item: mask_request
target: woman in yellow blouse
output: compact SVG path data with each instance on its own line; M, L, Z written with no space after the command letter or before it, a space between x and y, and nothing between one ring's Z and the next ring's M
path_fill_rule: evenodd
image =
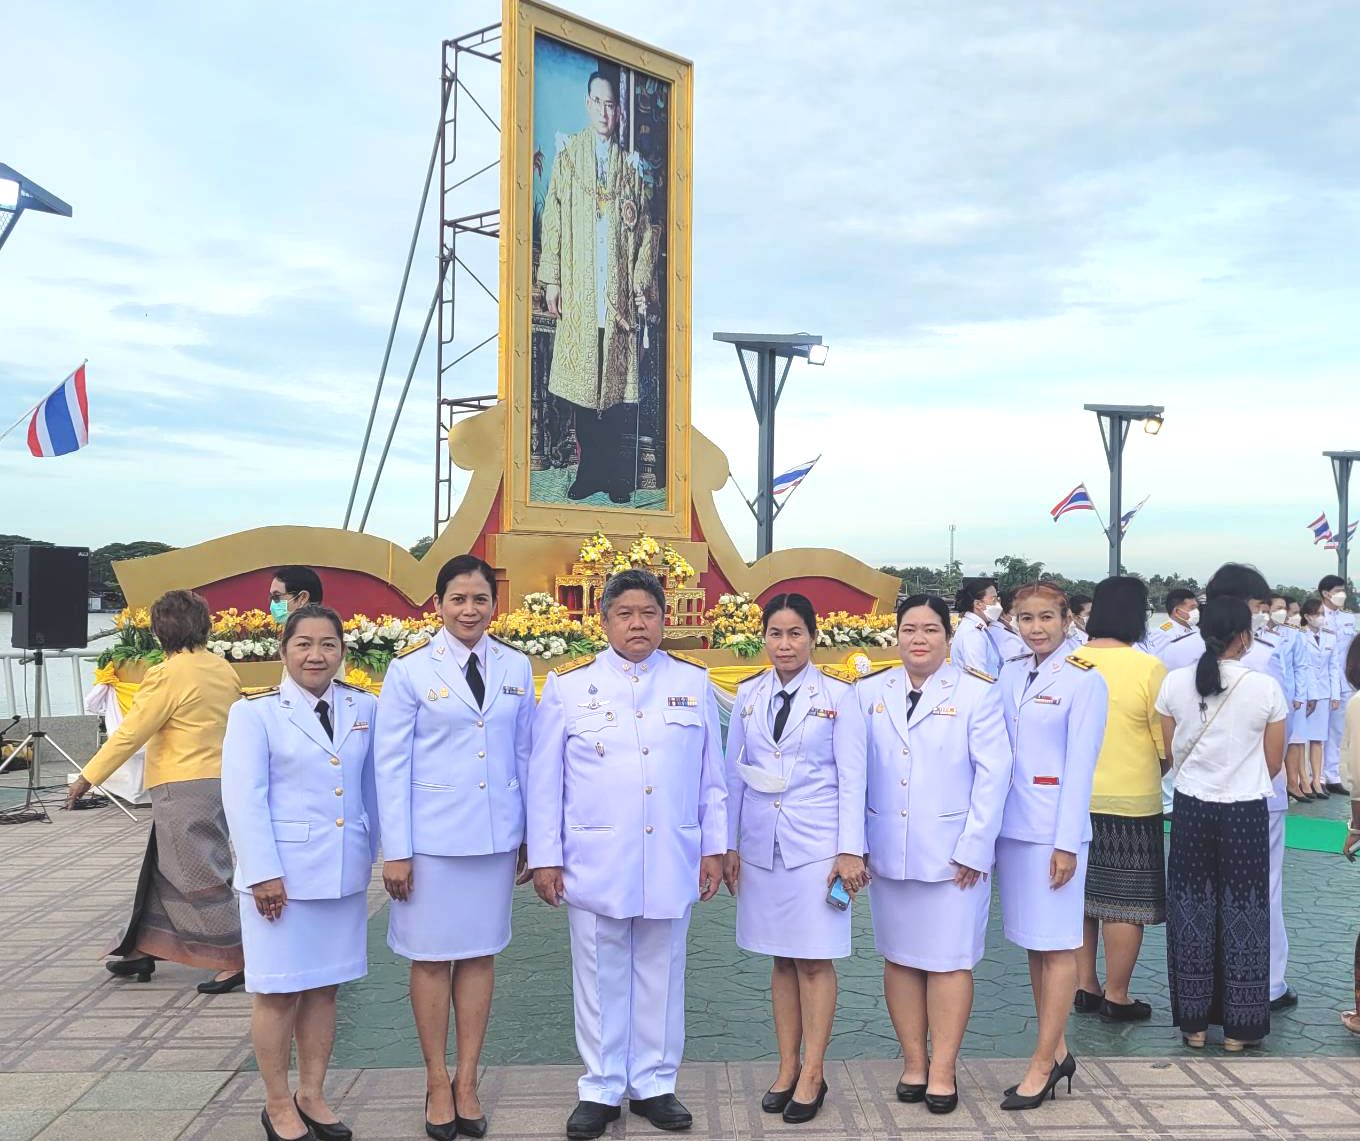
M67 808L94 785L99 785L143 746L147 749L144 781L153 806L151 832L126 935L110 953L122 957L105 963L112 973L148 981L159 958L216 971L214 979L198 984L202 993L221 993L244 984L238 905L230 883L233 867L221 797L222 746L229 709L239 696L239 679L230 665L206 648L211 619L205 599L191 591L169 591L151 607L151 626L167 658L149 670L127 716L70 787Z
M1074 1004L1077 1012L1099 1012L1103 1020L1115 1022L1146 1020L1152 1015L1149 1003L1129 998L1128 989L1142 943L1144 925L1165 923L1166 901L1161 779L1166 767L1160 717L1155 705L1167 669L1156 658L1133 647L1146 635L1147 593L1145 584L1134 576L1109 577L1096 586L1086 630L1089 639L1081 651L1106 681L1109 700L1104 742L1096 763L1091 806L1092 833L1086 882L1084 944L1078 954L1078 987ZM1107 978L1102 991L1096 969L1097 952L1103 926Z

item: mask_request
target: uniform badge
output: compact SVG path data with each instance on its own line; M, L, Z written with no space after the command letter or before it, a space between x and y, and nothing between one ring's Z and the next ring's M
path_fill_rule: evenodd
M956 708L951 706L938 706L931 710L932 715L951 717L956 716Z
M885 707L883 703L879 701L874 708L874 712L881 713L885 711Z
M1061 783L1058 776L1036 776L1033 777L1033 784L1040 786L1057 786Z
M1062 697L1048 694L1038 694L1034 700L1036 704L1040 704L1057 706L1061 704Z
M598 741L595 746L595 750L599 756L605 756L605 750L603 744Z
M502 687L502 693L505 694L517 696L523 696L526 691L523 687L506 685Z
M741 714L742 718L750 717L754 711L754 706L748 705L742 709Z
M438 695L442 698L447 698L449 695L449 691L446 686L441 688Z
M365 731L369 729L369 723L366 721L356 721L351 728L355 731Z
M834 720L837 715L836 711L832 709L824 709L814 708L810 710L810 714L815 717Z
M697 697L687 696L672 696L668 698L668 706L674 708L698 708L698 701Z
M591 695L595 695L598 691L597 687L592 683L588 688L587 692Z
M438 699L439 695L434 689L430 689L427 696L429 700L433 701Z

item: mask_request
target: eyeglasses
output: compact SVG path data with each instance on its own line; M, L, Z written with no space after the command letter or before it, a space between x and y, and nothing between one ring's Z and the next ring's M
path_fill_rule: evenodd
M618 107L617 101L613 100L603 100L596 96L590 96L590 102L593 108L598 109L606 110L612 113L617 111Z

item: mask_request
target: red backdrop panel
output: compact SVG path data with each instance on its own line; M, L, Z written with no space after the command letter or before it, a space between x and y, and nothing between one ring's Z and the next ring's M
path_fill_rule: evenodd
M314 567L322 581L325 604L337 610L344 619L358 612L373 617L386 613L401 617L416 617L422 613L423 606L411 604L393 587L372 576L359 572L336 568ZM214 612L233 607L241 611L253 609L267 610L270 584L275 571L272 567L238 575L197 588Z

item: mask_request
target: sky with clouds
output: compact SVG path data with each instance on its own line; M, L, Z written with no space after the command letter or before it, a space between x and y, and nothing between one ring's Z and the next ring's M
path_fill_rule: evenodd
M778 464L824 457L777 522L777 545L838 546L871 562L942 563L954 522L959 556L970 570L1011 552L1074 574L1101 574L1105 542L1089 514L1051 523L1047 510L1080 479L1103 505L1107 475L1090 401L1166 404L1162 434L1129 437L1125 503L1151 496L1125 543L1131 569L1199 575L1229 556L1257 562L1272 580L1308 583L1335 566L1303 528L1322 509L1338 522L1325 450L1360 446L1360 170L1360 89L1352 66L1360 9L1342 0L985 3L800 1L720 7L698 0L578 0L573 10L695 61L694 423L726 450L740 484L753 490L755 425L732 349L710 341L713 330L817 331L833 346L825 369L794 366L779 412ZM0 444L0 530L80 544L153 537L179 545L264 523L341 524L439 112L440 41L499 19L495 0L223 4L54 0L6 14L0 52L6 91L0 158L74 205L73 219L25 215L0 255L0 429L87 357L95 442L73 458L32 460L18 432ZM367 529L406 544L429 532L432 518L433 355L419 367ZM434 223L427 215L378 429L384 433L435 281ZM495 326L471 287L454 344L469 349ZM495 391L494 345L470 358L458 383L467 394ZM755 528L731 486L719 500L731 531L749 555ZM496 206L494 170L459 192L464 212ZM494 131L470 128L466 152L496 157ZM494 288L495 247L468 256ZM496 75L468 77L494 112Z

